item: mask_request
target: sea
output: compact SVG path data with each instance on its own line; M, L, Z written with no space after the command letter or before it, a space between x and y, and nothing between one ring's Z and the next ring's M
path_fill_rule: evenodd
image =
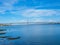
M2 32L5 32L5 33L0 33L0 45L60 45L60 24L28 24L28 25L10 25L10 26L0 26L0 30L4 30L4 31L2 31ZM17 37L20 37L20 38L17 38ZM1 31L0 31L1 32ZM14 38L14 39L13 39Z

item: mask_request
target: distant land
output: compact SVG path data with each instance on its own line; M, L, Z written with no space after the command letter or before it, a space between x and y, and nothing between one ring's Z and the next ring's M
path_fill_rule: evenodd
M16 25L23 25L34 24L60 24L60 22L20 22L18 23L0 23L0 26L5 26Z

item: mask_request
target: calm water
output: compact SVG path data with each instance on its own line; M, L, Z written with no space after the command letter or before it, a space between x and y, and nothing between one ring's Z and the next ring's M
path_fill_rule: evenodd
M2 35L5 36L10 36L15 37L20 36L22 38L14 40L9 40L5 38L0 38L0 45L60 45L60 24L52 24L54 25L49 24L45 25L47 24L41 25L39 25L35 24L37 25L22 25L8 26L1 26L0 29L6 29L6 34ZM1 35L0 34L0 36L1 36Z

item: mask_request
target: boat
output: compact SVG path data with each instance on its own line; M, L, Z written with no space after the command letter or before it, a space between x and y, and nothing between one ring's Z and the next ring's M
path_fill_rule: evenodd
M7 38L9 36L0 36L0 38Z
M20 36L18 37L9 37L6 39L10 40L14 40L22 38Z
M0 31L6 31L6 29L0 29Z

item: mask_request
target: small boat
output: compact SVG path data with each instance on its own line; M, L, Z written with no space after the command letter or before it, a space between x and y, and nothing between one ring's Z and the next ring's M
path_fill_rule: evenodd
M6 39L10 40L14 40L22 38L20 37L9 37Z
M6 32L2 32L4 33L0 33L0 35L6 34Z
M0 31L6 31L6 29L0 29Z
M6 31L0 31L0 35L5 34L6 34Z
M7 38L9 36L0 36L0 38Z
M0 35L5 34L6 34L6 31L4 30L0 30Z

